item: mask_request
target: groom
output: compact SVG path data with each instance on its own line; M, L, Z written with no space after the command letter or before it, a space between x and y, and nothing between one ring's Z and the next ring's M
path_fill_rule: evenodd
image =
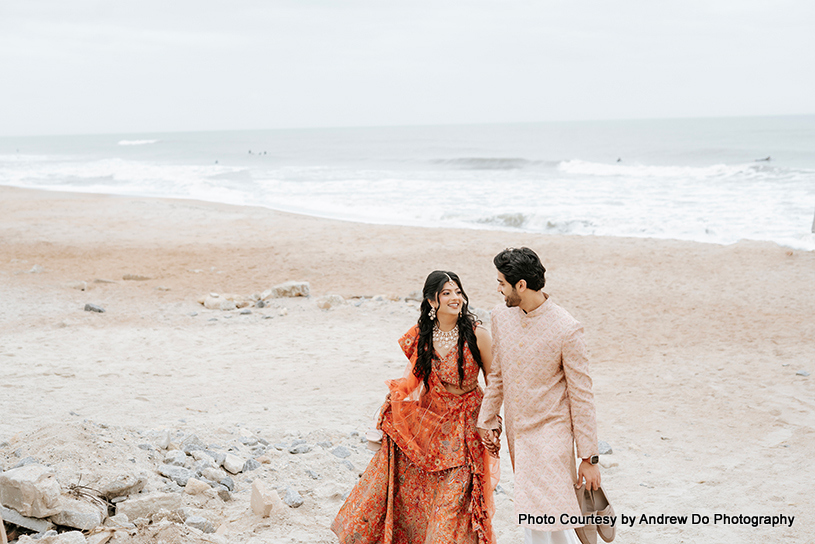
M594 402L582 326L565 310L553 302L543 290L545 269L534 251L524 247L519 249L505 249L494 258L500 292L505 298L506 307L499 306L492 311L493 361L477 424L479 433L486 447L496 454L498 445L498 415L503 402L508 444L515 475L514 500L517 522L524 527L526 543L579 543L573 529L584 525L569 518L582 516L575 494L575 484L585 479L587 488L596 489L600 484L600 473L597 466L598 450ZM574 452L575 443L581 462L577 470Z

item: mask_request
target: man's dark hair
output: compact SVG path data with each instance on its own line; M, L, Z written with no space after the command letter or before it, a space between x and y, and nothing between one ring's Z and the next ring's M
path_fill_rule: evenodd
M521 279L525 280L528 288L534 291L539 291L545 286L545 269L536 253L532 249L525 247L521 248L508 248L496 255L493 262L498 271L502 273L509 284L514 288Z

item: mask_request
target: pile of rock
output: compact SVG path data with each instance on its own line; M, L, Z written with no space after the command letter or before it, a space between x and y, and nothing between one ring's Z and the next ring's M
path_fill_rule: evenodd
M296 281L290 281L275 286L260 293L255 293L251 295L243 295L227 293L222 294L216 293L210 293L199 298L197 301L208 309L228 311L245 308L252 306L259 308L265 307L270 299L292 297L306 297L310 296L310 287L308 282Z
M311 522L286 514L304 505L310 513L327 505L332 512L349 492L370 456L359 433L340 434L321 431L308 435L309 441L286 432L287 439L270 441L240 426L234 431L219 429L216 433L229 440L204 441L195 434L178 431L129 431L87 421L63 426L63 438L53 439L53 429L47 428L26 437L0 443L0 516L6 522L12 543L67 544L115 544L156 542L160 540L221 544L251 539L262 519L270 519L264 527L281 527L293 523L308 526Z

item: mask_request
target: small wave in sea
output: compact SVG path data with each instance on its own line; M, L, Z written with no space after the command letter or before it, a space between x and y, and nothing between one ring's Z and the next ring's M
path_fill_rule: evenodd
M157 143L160 140L119 140L118 145L126 146L145 145Z
M496 158L464 157L466 158L442 159L430 161L434 164L450 166L464 169L477 170L515 170L524 168L536 162L521 158Z

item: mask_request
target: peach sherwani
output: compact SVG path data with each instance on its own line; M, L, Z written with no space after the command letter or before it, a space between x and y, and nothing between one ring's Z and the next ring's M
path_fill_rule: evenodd
M543 304L528 314L517 307L496 306L491 315L494 357L478 420L478 428L497 429L497 417L503 401L506 436L515 474L514 497L516 522L519 514L548 515L555 517L555 524L529 526L537 530L553 531L582 526L560 523L561 514L580 516L574 488L576 480L575 443L578 457L584 458L596 454L598 449L594 403L582 326L565 310L552 302L548 297Z

